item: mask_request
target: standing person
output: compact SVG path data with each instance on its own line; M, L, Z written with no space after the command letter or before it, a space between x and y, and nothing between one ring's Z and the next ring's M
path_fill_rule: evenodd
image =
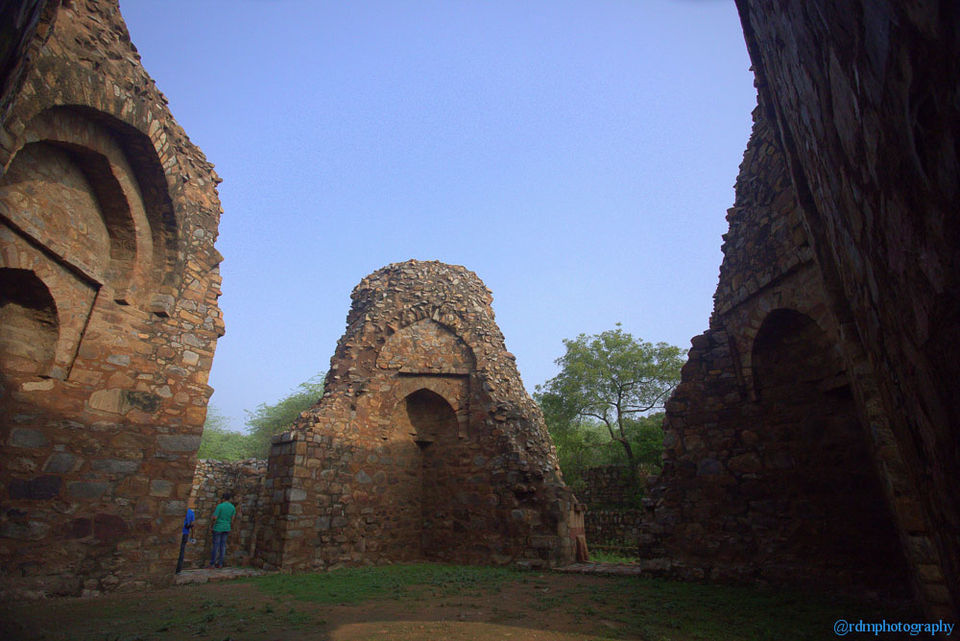
M184 559L185 548L195 521L195 514L193 509L188 506L182 530L182 535L178 561L176 569L177 574L181 573Z
M216 507L212 516L212 539L210 567L223 568L226 542L236 510L235 506L230 501L233 495L229 492L223 492L222 501Z

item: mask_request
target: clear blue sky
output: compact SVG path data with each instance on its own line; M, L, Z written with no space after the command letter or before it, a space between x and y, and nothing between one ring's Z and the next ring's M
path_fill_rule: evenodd
M253 0L121 0L121 9L145 66L169 100L172 113L222 176L220 238L226 335L219 342L210 381L216 391L211 401L241 429L245 410L276 401L301 382L326 369L345 324L350 292L362 277L387 264L412 258L466 265L492 289L497 320L529 391L556 373L563 339L613 328L617 321L637 337L688 347L690 338L707 328L721 258L720 245L755 102L749 63L733 2L709 0L399 0L387 1Z

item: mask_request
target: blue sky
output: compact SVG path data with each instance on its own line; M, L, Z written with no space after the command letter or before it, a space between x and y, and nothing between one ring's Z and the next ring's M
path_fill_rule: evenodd
M617 321L637 337L688 347L690 338L706 329L718 276L722 233L756 98L734 3L710 0L503 0L465 1L121 0L121 9L145 66L169 100L171 111L223 178L219 191L224 210L217 247L224 256L222 306L228 331L218 345L210 382L216 391L210 401L241 430L245 411L275 401L312 375L325 370L345 324L351 290L364 276L387 264L412 258L461 264L476 272L493 293L497 320L529 391L558 371L553 361L563 353L562 339L613 328Z

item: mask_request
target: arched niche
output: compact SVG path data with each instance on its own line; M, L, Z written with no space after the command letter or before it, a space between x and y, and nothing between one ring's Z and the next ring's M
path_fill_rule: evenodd
M393 421L396 438L391 445L392 459L398 468L390 472L393 479L385 496L381 514L391 522L391 535L397 543L397 552L401 558L440 558L445 550L455 544L453 532L463 531L462 518L454 501L464 482L458 463L462 454L458 434L458 419L453 406L441 395L425 387L419 387L402 398L394 408Z
M813 319L802 313L789 309L778 309L769 313L761 324L753 343L752 356L755 388L760 396L785 392L784 388L793 386L801 382L819 381L820 388L849 388L838 351Z
M52 295L41 279L29 270L5 268L0 268L0 373L17 377L48 376L54 361L59 333L57 306Z
M105 157L84 148L42 141L27 144L19 150L7 172L0 181L0 205L10 220L33 239L41 243L64 261L99 282L123 287L130 278L136 251L134 227L129 208Z
M165 281L176 258L176 226L161 166L147 136L106 114L84 107L61 106L46 110L32 119L20 139L18 148L0 181L0 215L19 233L43 247L72 271L81 273L83 277L110 288L118 302L128 304L137 299L146 304L149 292Z
M456 436L458 432L458 422L456 414L453 408L442 396L428 389L424 388L410 394L405 398L404 408L411 430L410 434L422 449L451 435Z
M857 413L848 378L835 345L812 318L794 310L778 308L765 317L751 349L760 423L750 426L753 458L743 457L734 462L744 474L744 499L757 542L760 566L772 574L803 568L809 576L891 592L902 592L907 584L905 561L889 506L886 502L864 430ZM876 564L876 558L887 558L886 564Z

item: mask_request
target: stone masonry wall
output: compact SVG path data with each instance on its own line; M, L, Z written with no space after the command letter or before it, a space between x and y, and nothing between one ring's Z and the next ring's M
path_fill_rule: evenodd
M176 563L180 524L186 507L210 388L206 383L216 342L224 327L218 307L220 255L214 248L220 211L214 170L173 119L163 96L143 69L114 0L21 3L14 23L20 41L13 55L4 49L0 127L0 532L0 595L94 594L106 590L167 582Z
M607 550L632 556L637 554L642 521L645 515L644 511L640 509L592 509L588 507L585 514L586 535L591 550Z
M578 492L578 498L591 509L596 509L604 507L613 508L625 508L635 504L637 491L636 483L631 476L627 467L615 465L587 468L583 473L583 486Z
M541 567L571 562L581 522L573 494L564 486L540 410L524 390L512 356L506 349L491 308L492 296L475 275L463 268L435 262L410 261L385 267L364 279L354 291L345 333L331 361L323 399L296 422L292 431L275 438L268 464L267 487L271 500L258 541L258 554L265 565L293 569L425 559L447 562L513 564Z
M680 385L666 407L664 469L645 501L653 516L642 521L641 548L649 569L667 570L684 577L815 585L909 596L908 567L916 586L918 566L929 561L905 538L908 531L923 536L925 523L915 521L916 492L904 481L903 464L889 434L875 421L867 431L870 378L864 371L861 354L850 348L828 304L826 289L807 239L789 171L762 99L737 183L736 202L729 214L731 229L725 237L724 258L710 330L694 339Z
M231 462L200 459L197 463L190 500L197 516L192 536L197 542L187 545L184 568L208 566L210 558L212 515L224 492L229 492L234 496L231 500L237 510L227 544L226 565L251 565L256 554L256 543L261 520L261 511L266 502L264 483L267 465L265 460L253 459Z
M737 1L761 97L767 103L791 171L806 230L826 287L827 301L842 328L847 353L855 353L872 388L857 394L871 427L891 434L886 449L895 448L905 475L893 474L894 509L901 517L905 546L917 560L914 569L921 597L932 614L960 612L960 398L955 385L960 376L960 218L956 216L960 177L960 6L950 0L916 3L891 0L863 0L842 5L824 0Z
M633 555L637 551L640 523L644 512L636 507L638 498L636 483L625 466L611 465L586 469L583 474L583 486L576 494L586 507L585 516L586 537L592 550L607 549Z

